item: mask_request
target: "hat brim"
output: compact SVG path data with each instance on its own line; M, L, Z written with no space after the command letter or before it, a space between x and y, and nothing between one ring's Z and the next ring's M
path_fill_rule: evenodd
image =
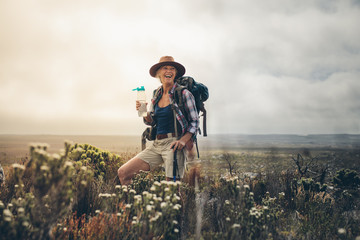
M157 70L163 66L164 66L168 65L173 66L177 69L177 73L176 78L178 78L184 75L186 70L185 71L185 67L181 64L173 61L164 61L166 62L161 62L154 65L150 68L149 72L152 77L156 77L156 74Z

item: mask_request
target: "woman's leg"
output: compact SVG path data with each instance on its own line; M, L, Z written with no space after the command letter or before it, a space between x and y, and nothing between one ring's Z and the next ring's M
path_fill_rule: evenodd
M126 185L130 184L131 180L135 174L139 173L141 170L144 171L149 171L150 169L150 165L146 162L139 158L135 157L127 162L118 169L118 176L120 181L122 185Z

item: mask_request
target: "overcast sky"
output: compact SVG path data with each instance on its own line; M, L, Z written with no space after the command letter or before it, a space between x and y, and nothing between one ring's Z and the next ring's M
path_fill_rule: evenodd
M148 0L126 1L64 0L60 1L46 0L23 1L17 0L0 0L0 134L124 134L141 135L144 126L135 109L136 93L130 90L144 84L150 99L152 90L161 84L149 75L149 68L164 55L170 55L186 67L186 73L209 87L210 98L206 104L208 111L208 134L222 133L267 134L360 133L360 0L276 0L270 1L250 0Z

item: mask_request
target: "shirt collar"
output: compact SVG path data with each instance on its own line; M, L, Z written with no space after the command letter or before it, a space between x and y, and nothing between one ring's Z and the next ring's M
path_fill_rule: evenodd
M177 87L177 83L175 82L173 86L169 92L169 94L173 95L176 87Z

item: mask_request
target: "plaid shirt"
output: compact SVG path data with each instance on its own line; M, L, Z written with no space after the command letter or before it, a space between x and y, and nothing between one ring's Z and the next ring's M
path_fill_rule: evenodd
M199 116L196 107L194 98L190 91L185 88L182 92L182 96L184 103L184 107L186 112L186 116L182 113L178 105L174 100L174 90L178 85L176 82L169 93L170 103L173 103L175 107L176 117L181 126L182 132L181 136L188 132L192 133L195 139L199 126ZM163 88L159 86L159 89L155 93L151 101L150 109L150 116L154 117L154 110L155 106L161 98L163 93ZM152 125L155 123L152 117L152 121L148 122L144 120L145 124ZM187 115L187 120L186 118Z

